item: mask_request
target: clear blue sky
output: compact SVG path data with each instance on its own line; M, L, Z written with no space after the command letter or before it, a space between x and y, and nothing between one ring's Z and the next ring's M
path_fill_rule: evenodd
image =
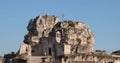
M97 49L106 50L110 52L116 50L120 49L120 0L0 0L0 55L7 54L5 53L9 53L12 51L17 51L23 42L24 35L27 33L26 25L27 26L30 19L33 18L34 18L39 15L48 14L55 15L59 17L61 20L63 14L65 15L64 18L65 19L80 21L81 21L87 24L95 34L95 49Z

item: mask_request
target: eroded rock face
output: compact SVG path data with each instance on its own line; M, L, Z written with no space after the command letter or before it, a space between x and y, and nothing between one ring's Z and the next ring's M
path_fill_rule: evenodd
M83 23L79 22L77 22L69 20L65 20L61 22L56 16L46 15L42 15L44 16L39 16L34 19L31 19L28 25L27 30L28 28L28 32L25 36L24 43L27 44L31 45L31 55L39 56L44 55L60 56L66 54L72 54L85 53L89 53L94 52L94 36L93 34L87 25ZM65 51L69 51L70 52L65 52ZM26 52L25 50L24 52Z
M39 16L34 19L31 19L29 23L27 28L29 32L27 33L29 34L26 34L24 42L26 43L30 42L28 43L32 42L39 43L40 42L39 39L43 37L48 37L49 35L49 34L54 26L58 21L58 18L55 16L46 15L42 16Z
M59 21L59 20L56 16L46 15L41 15L43 16L39 16L34 19L31 19L27 27L28 32L24 37L24 44L21 45L19 52L18 59L16 60L19 60L19 56L21 58L22 56L25 60L25 63L27 62L28 63L34 62L39 63L73 63L117 63L117 62L119 63L118 58L115 56L110 55L102 52L105 52L103 51L96 50L98 51L94 52L94 36L89 27L85 24L81 22L78 22L70 20ZM15 63L17 62L13 60L13 62L11 63ZM15 58L17 58L16 56Z

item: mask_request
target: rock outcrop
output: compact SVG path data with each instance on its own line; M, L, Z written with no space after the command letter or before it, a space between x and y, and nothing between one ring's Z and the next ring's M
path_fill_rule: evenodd
M113 56L109 54L107 54L103 51L98 50L96 53L94 50L94 35L91 31L89 27L85 24L81 22L71 21L73 20L67 20L59 21L59 20L56 16L46 15L42 15L44 16L39 16L34 19L31 19L27 27L28 32L24 37L24 44L21 45L19 50L17 54L16 53L16 57L12 58L12 63L47 63L115 63L115 61L120 59L118 56ZM7 60L11 60L11 57L10 59ZM118 62L120 61L116 61Z
M57 17L56 16L46 15L42 15L44 16L39 16L34 19L31 19L28 25L27 30L28 28L28 32L25 36L24 43L26 44L30 44L32 47L32 51L35 52L30 54L32 55L36 55L40 56L41 55L48 54L50 53L49 50L55 54L53 55L55 55L59 54L64 55L64 51L66 55L67 54L71 54L84 53L89 53L94 52L94 36L90 29L89 28L86 24L80 22L76 22L69 20L59 21ZM66 50L70 52L65 52L65 51L67 47L68 49L69 50ZM44 52L42 53L41 54L41 49ZM62 49L58 52L57 50L61 49L60 48ZM43 50L48 50L48 52L46 51ZM25 50L24 53L26 52ZM65 46L66 48L64 48ZM30 48L29 49L30 51ZM47 49L44 49L45 48ZM60 52L62 53L59 53Z

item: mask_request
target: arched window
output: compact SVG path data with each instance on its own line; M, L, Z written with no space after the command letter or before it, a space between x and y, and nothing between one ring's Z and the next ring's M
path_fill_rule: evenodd
M56 33L56 41L59 42L61 41L61 34L58 30Z

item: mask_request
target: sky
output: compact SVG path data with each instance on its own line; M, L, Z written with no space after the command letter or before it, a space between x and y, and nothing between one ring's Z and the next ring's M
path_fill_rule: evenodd
M62 16L64 13L64 20L73 20L83 22L88 25L94 34L95 36L95 44L94 46L95 50L107 50L109 53L116 50L120 50L120 12L120 0L0 0L0 55L5 55L3 54L11 53L12 51L16 52L18 51L20 46L23 42L24 36L28 32L26 28L30 19L34 18L39 15L43 15L48 14L55 15L61 20L62 20Z

